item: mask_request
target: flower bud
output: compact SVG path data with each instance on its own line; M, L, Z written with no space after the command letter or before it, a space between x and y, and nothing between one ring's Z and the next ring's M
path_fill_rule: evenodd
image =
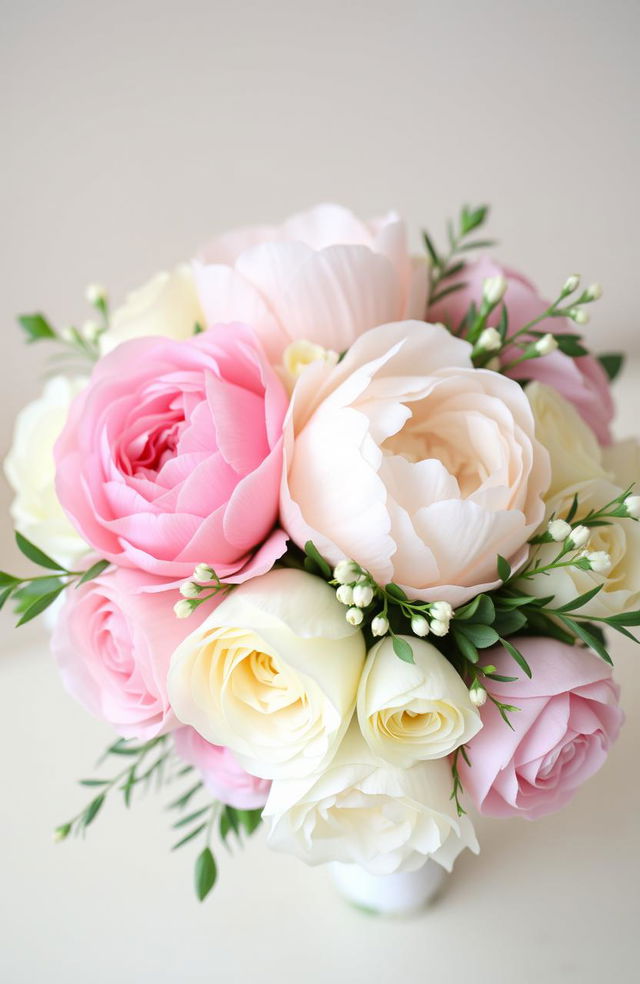
M191 614L195 606L193 601L189 599L184 598L175 603L173 610L176 616L180 619L188 618Z
M636 519L640 518L640 496L636 495L631 495L626 497L623 503L629 517Z
M83 323L80 332L81 337L86 341L93 343L96 341L102 332L102 327L96 320L88 320Z
M347 622L353 626L357 626L361 624L363 620L363 613L361 609L357 607L352 607L347 610L346 614L346 618Z
M382 615L377 615L371 622L371 631L374 637L381 637L387 634L389 627L388 619Z
M544 335L535 343L534 348L536 352L539 356L545 356L555 351L558 347L558 343L553 334L549 333Z
M436 601L430 605L430 613L431 617L444 621L449 621L453 618L454 612L453 608L450 603L443 601Z
M487 698L487 691L483 687L475 686L469 690L469 697L472 703L477 707L483 706L486 702Z
M582 548L586 545L590 537L590 531L585 525L578 525L572 529L570 535L571 543L574 548Z
M339 602L347 607L353 605L353 590L351 586L346 584L341 584L336 591L336 596Z
M72 326L65 326L59 330L59 337L64 341L68 343L73 342L77 340L77 334L76 329Z
M571 319L575 323L579 325L583 325L587 324L589 320L589 316L588 312L581 308L573 308L568 312Z
M569 294L575 291L578 287L580 283L580 274L571 274L567 279L564 285L562 292L563 296Z
M437 618L430 621L430 629L431 633L438 637L443 637L447 635L449 631L449 621L445 621Z
M500 334L495 327L486 327L481 333L476 344L476 348L487 352L499 350L502 346L502 339Z
M564 520L560 519L556 519L549 522L547 529L552 539L556 542L562 542L570 536L571 532L571 525Z
M196 581L201 582L208 582L214 579L215 573L211 567L203 563L199 563L194 570L193 579Z
M507 280L504 276L498 275L497 276L486 278L483 283L483 299L489 306L494 307L501 301L505 294L508 286Z
M53 833L53 842L60 842L66 839L71 831L71 823L66 823L56 828Z
M598 283L593 283L587 290L587 296L590 301L594 301L599 300L603 293L602 285Z
M104 304L107 298L107 292L105 287L99 284L94 283L87 285L85 291L85 297L89 304L96 306Z
M360 567L351 560L341 560L336 566L333 572L334 578L338 583L343 584L354 582L360 573Z
M421 615L414 615L411 619L411 629L414 634L419 637L426 637L429 632L429 625L427 619Z
M604 575L608 574L612 566L612 562L608 553L604 551L595 551L586 554L586 556L592 570L596 573Z
M372 602L374 595L373 588L368 584L357 584L353 589L353 603L359 608L365 608Z
M196 598L201 593L202 589L200 586L191 581L185 581L179 586L180 593L184 598L191 599Z

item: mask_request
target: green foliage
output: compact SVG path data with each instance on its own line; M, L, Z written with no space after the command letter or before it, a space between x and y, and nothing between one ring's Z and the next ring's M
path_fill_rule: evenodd
M490 240L468 240L469 235L485 224L490 210L487 205L473 206L464 205L459 214L456 227L449 221L447 228L448 250L440 252L428 232L423 230L423 240L431 265L431 291L430 304L436 303L465 286L464 281L453 284L446 282L464 270L466 259L464 254L470 251L491 247L495 243Z
M392 639L393 650L396 656L401 660L408 663L415 663L412 647L405 639L393 634Z
M622 353L609 353L607 354L601 354L598 358L608 377L611 382L616 379L624 367L625 357Z
M310 540L305 543L304 551L305 555L304 567L308 572L319 576L326 580L331 580L333 576L332 570L329 564L322 557L313 542Z
M217 875L217 869L215 860L210 848L206 846L197 857L195 867L195 882L196 894L199 901L203 901L214 886Z
M34 314L18 316L18 322L24 333L26 342L30 344L42 340L55 340L57 337L56 333L46 318L39 312Z

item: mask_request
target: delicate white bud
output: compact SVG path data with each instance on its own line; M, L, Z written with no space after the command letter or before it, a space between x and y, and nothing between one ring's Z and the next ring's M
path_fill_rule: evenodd
M80 333L83 339L89 342L95 342L103 331L102 327L96 320L86 320L83 324L80 330Z
M353 589L353 601L356 606L360 608L365 608L372 602L374 595L373 588L368 584L357 584Z
M547 529L552 539L557 542L564 542L571 533L571 525L564 520L560 519L556 519L549 522Z
M581 308L573 308L568 312L571 319L575 323L579 325L586 325L589 321L589 316L588 312Z
M571 274L567 279L564 285L562 293L566 295L575 291L578 287L581 279L579 274Z
M595 301L601 298L603 291L601 284L595 283L590 285L586 292L589 300L591 301Z
M346 614L346 618L347 622L353 626L357 626L361 624L363 620L363 613L361 609L357 607L352 607L347 610Z
M595 551L586 554L587 559L589 562L592 570L596 573L605 575L610 572L612 565L611 559L608 553L604 551Z
M180 619L188 618L194 609L193 601L185 598L175 603L173 610L176 616Z
M196 567L193 574L193 578L194 580L202 583L211 581L215 577L215 572L210 566L200 562Z
M487 700L487 691L483 688L479 686L470 688L469 697L472 703L477 707L483 706Z
M578 525L571 530L570 537L573 547L578 548L585 547L590 537L590 531L585 525Z
M93 283L87 286L85 290L85 297L89 304L93 306L97 306L104 303L107 297L107 292L105 287L99 284Z
M498 274L497 276L486 278L483 283L483 300L492 307L496 306L503 298L508 286L506 278Z
M558 348L558 343L553 334L548 333L544 335L535 343L534 348L539 356L544 356L549 354Z
M449 621L453 618L454 612L453 608L450 603L443 601L436 601L430 605L430 613L431 617L444 621Z
M76 340L77 336L76 330L71 326L65 326L59 330L58 334L61 339L66 342L73 342Z
M351 583L355 581L360 573L360 567L351 560L341 560L336 566L333 571L334 579L341 584Z
M421 615L414 615L411 619L411 629L414 634L419 637L426 637L429 633L429 624L426 618Z
M336 589L336 596L339 602L347 607L352 605L354 600L353 593L353 589L350 585L342 584Z
M191 581L186 581L181 584L179 589L181 594L184 598L192 599L197 597L201 593L202 589L200 586Z
M623 504L626 509L628 516L636 519L640 518L640 496L636 495L630 495L625 498Z
M371 630L374 637L381 637L387 634L389 627L388 619L382 615L377 615L371 622Z
M487 352L499 350L502 346L502 339L500 334L495 327L486 327L481 333L477 341L476 346L477 348Z
M430 623L430 630L436 637L443 637L447 635L449 631L449 621L445 621L440 619L433 619Z

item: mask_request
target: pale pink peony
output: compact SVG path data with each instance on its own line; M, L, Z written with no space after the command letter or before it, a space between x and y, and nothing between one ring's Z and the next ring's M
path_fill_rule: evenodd
M189 577L198 563L210 564L222 580L239 581L268 570L285 549L285 535L277 529L278 492L282 463L282 424L287 406L287 395L250 330L242 325L219 326L185 341L149 338L125 342L98 363L88 386L72 405L70 416L55 449L58 498L76 528L101 556L124 566L175 579Z
M227 748L209 743L192 727L182 727L174 732L173 736L176 753L187 763L193 766L200 772L204 785L214 798L237 809L251 810L263 807L267 799L271 782L252 776L243 769L231 751Z
M575 359L556 350L549 355L525 362L508 373L517 380L538 380L554 388L573 404L603 445L611 442L610 425L615 413L607 375L597 359L591 356L583 356ZM428 317L429 321L440 321L455 329L460 324L472 301L479 305L481 299L484 279L500 275L507 279L508 285L504 300L509 316L509 333L511 334L542 313L548 306L548 302L541 298L531 283L521 274L497 264L486 256L477 261L467 264L455 280L466 285L429 308ZM572 322L557 317L540 322L536 330L560 333L577 333ZM500 318L500 306L488 321L490 325L497 326ZM505 362L517 357L518 351L513 349L505 351Z
M54 627L51 648L66 688L90 713L108 722L121 736L146 740L180 726L170 707L166 684L169 665L173 651L211 610L211 605L203 605L193 613L188 623L176 618L172 606L180 596L178 591L166 591L166 582L138 571L114 568L78 588L68 591Z
M306 369L298 381L285 427L285 469L281 497L281 522L298 545L310 539L331 564L348 557L370 571L379 583L398 582L411 597L460 604L482 591L497 587L497 554L508 557L516 569L528 554L527 541L544 516L542 497L550 480L548 452L535 440L532 412L521 386L498 373L472 368L469 344L450 335L443 327L417 322L405 322L377 327L357 340L342 362L333 369L317 363Z
M532 680L521 674L515 682L484 681L490 693L502 702L520 708L509 715L513 730L506 725L490 700L481 709L483 727L468 745L470 768L460 758L459 765L464 788L479 811L489 816L504 817L519 815L531 820L556 811L569 801L579 786L603 765L612 742L617 738L624 716L618 704L619 689L611 677L611 669L603 660L587 650L566 645L548 638L528 638L515 641L532 669ZM500 646L486 652L485 660L493 665L499 675L514 676L517 668L509 655Z
M359 335L376 325L405 317L425 317L428 272L424 261L409 256L405 225L394 212L365 224L339 205L324 204L292 217L278 227L257 227L232 231L209 243L194 266L200 301L208 324L241 320L254 326L273 364L280 364L284 350L292 341L304 339L339 353L348 348Z

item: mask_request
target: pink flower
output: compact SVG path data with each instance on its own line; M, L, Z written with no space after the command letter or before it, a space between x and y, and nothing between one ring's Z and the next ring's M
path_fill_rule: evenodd
M192 727L181 727L173 735L176 752L185 762L195 767L201 774L205 786L216 799L237 809L250 810L262 807L266 802L271 783L267 780L255 777L246 772L239 764L231 751L227 748L209 743Z
M585 356L575 359L555 350L549 355L526 362L512 370L509 375L519 380L536 379L554 388L573 404L603 445L611 442L609 426L613 418L614 408L607 376L597 359L591 356ZM458 280L465 283L465 287L449 295L429 309L428 320L442 322L454 328L458 326L472 301L479 305L484 279L500 275L507 279L509 285L504 299L509 315L509 332L513 333L548 308L548 302L540 297L531 283L519 273L499 265L486 256L475 262L468 263L458 276ZM535 330L568 333L577 332L572 323L563 319L546 319ZM497 326L501 309L500 305L489 320L490 325ZM518 353L513 349L505 351L505 362Z
M282 462L282 422L288 405L285 392L250 330L241 325L217 327L183 342L149 337L124 343L97 364L87 389L75 401L65 428L55 447L58 498L75 526L100 555L122 566L138 568L170 579L188 578L198 563L210 564L222 580L239 581L268 570L285 549L285 535L277 529L278 491Z
M284 349L294 340L304 339L339 353L347 349L359 335L376 325L406 317L424 318L426 304L427 270L423 260L413 260L408 253L405 225L394 212L365 224L341 206L325 204L291 217L282 226L248 228L230 232L206 245L195 268L200 300L208 324L241 320L254 326L273 364L280 363Z
M136 571L115 568L78 588L68 591L54 628L51 646L66 688L89 712L106 721L123 737L147 740L180 725L170 708L166 684L169 663L174 650L211 610L211 605L203 605L193 613L188 622L177 619L171 606L180 596L177 591L167 591L165 582Z
M521 708L509 715L514 731L503 722L496 708L489 700L481 709L483 727L468 745L471 767L459 762L464 789L482 814L499 817L518 815L532 819L557 811L569 801L579 786L604 764L611 743L617 738L623 719L618 703L619 689L612 679L610 667L588 650L565 645L549 638L517 639L517 645L531 666L532 680L521 674L516 682L487 682L490 693L504 703ZM486 661L494 665L499 675L514 676L514 662L500 646L486 653Z
M376 327L359 338L335 369L316 363L305 370L297 382L285 428L285 469L281 497L281 523L300 547L310 538L332 565L346 557L367 568L381 585L394 580L413 598L461 604L478 593L498 586L497 554L510 558L514 569L528 557L527 541L545 515L542 498L550 479L548 452L535 440L533 415L521 386L496 372L472 368L469 344L450 335L444 328L414 321Z

